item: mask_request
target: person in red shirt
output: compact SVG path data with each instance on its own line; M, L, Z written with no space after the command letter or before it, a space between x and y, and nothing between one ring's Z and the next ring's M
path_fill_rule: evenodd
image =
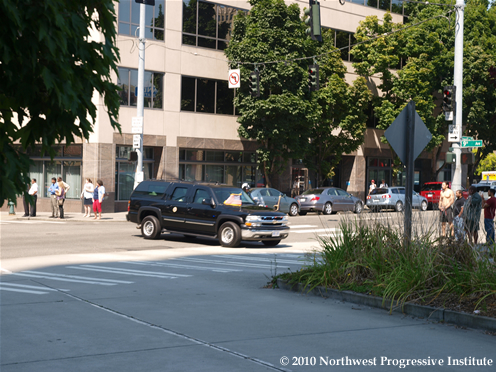
M488 192L489 198L485 201L483 206L484 212L484 225L486 232L486 242L489 244L494 244L495 242L494 219L496 211L496 203L495 192L492 188Z

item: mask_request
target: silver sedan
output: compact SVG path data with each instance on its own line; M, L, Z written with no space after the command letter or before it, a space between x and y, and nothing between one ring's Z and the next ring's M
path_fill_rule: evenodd
M324 188L310 189L306 191L301 195L296 197L300 204L300 215L305 215L309 212L321 212L325 214L330 214L339 211L352 211L358 214L362 212L363 208L363 201L340 188L331 187L329 188Z
M403 211L405 202L405 187L391 187L387 188L377 188L373 190L369 196L368 195L366 204L372 211L376 211L380 209L393 209L399 212ZM412 204L412 208L418 208L423 211L427 210L428 202L426 198L413 191Z

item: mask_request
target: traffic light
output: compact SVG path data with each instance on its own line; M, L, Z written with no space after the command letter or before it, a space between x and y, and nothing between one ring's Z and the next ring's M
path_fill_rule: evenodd
M310 92L319 90L319 66L316 64L308 66L309 82L309 90Z
M454 86L445 86L443 90L443 109L446 113L447 112L455 111L456 105L456 87Z
M461 164L468 164L473 165L475 161L475 157L473 153L469 152L471 153L462 153L461 156Z
M259 72L260 71L256 70L250 73L250 85L249 83L250 89L250 93L252 97L259 97L260 95L260 87L259 76Z
M132 151L128 153L128 161L138 161L138 155L136 151Z
M311 36L312 39L320 42L322 41L321 30L320 7L320 3L314 0L309 0L309 8L305 9L304 13L307 17L305 23L308 27L306 31L307 35Z
M456 154L452 152L447 152L446 155L446 163L456 163Z

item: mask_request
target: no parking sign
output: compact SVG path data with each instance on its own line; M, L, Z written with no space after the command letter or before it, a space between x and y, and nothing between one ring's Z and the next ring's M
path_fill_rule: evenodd
M233 70L229 70L229 75L228 80L229 84L229 88L239 88L240 86L240 69L235 69Z

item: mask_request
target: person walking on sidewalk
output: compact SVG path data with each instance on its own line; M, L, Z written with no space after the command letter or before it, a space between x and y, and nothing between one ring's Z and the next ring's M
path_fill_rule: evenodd
M475 186L470 186L469 191L469 196L464 206L463 212L465 221L465 228L468 234L470 244L472 244L472 238L475 245L478 241L478 232L479 228L482 205L482 199L477 190Z
M102 203L104 199L105 193L105 188L103 185L103 183L101 179L97 180L97 187L94 188L93 199L93 210L95 214L94 220L95 219L101 219L102 207Z
M453 224L453 211L452 207L455 201L455 197L453 192L448 186L447 182L442 182L442 189L440 194L439 207L441 214L440 218L442 226L442 236L445 236L446 232L446 223L448 222L450 227L451 235L455 234L454 233Z
M38 186L36 182L36 179L32 179L30 187L28 191L29 195L33 196L34 202L34 203L31 208L31 214L30 211L29 204L24 195L24 199L23 197L24 207L25 213L23 217L32 216L30 217L35 217L36 215L36 208L37 198Z
M59 207L57 201L57 197L56 193L58 189L58 185L55 177L51 180L52 183L48 189L48 195L50 198L52 212L52 216L49 218L58 218L59 214Z
M488 245L494 245L495 241L494 220L496 212L496 202L495 193L494 189L489 189L488 192L489 198L484 201L483 199L484 205L483 204L484 214L484 225L486 232L486 241Z
M455 240L459 241L463 241L465 236L464 227L463 211L466 200L463 196L462 190L456 190L456 198L455 202L453 206L453 221L455 237Z
M93 198L94 186L92 183L91 179L87 178L83 187L83 190L81 194L81 198L84 200L83 205L84 203L85 213L83 217L91 217L91 207L93 203L92 198Z
M60 180L58 183L58 189L56 192L57 203L59 208L59 219L64 219L64 205L66 193L66 191L64 187L64 183Z

